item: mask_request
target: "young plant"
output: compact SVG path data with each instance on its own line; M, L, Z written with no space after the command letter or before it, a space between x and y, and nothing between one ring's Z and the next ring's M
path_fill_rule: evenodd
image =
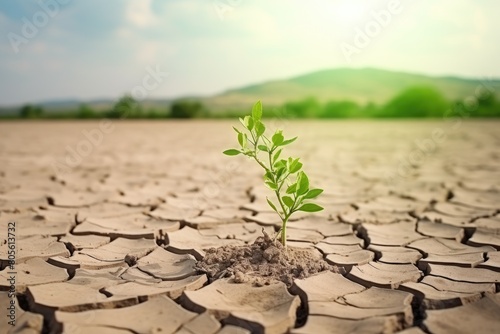
M287 223L293 213L298 211L315 212L323 210L321 206L310 202L322 193L323 189L310 188L309 179L305 172L301 170L303 166L299 158L290 157L286 159L281 158L284 146L288 145L295 141L297 137L285 139L282 130L277 130L270 139L265 135L266 128L262 121L262 104L260 100L253 106L251 115L239 119L244 128L243 132L233 126L237 134L240 149L228 149L222 153L231 156L242 154L256 161L264 170L264 182L267 187L274 192L277 201L277 205L267 198L267 203L280 217L282 224L279 234L281 235L281 242L286 248L286 231Z

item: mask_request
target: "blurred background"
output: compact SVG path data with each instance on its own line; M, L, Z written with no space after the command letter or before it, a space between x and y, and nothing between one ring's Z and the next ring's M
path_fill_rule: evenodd
M291 1L233 0L45 0L35 1L21 0L0 2L0 25L3 38L0 47L0 118L226 118L245 114L258 99L263 101L267 116L309 118L356 118L445 117L451 113L466 113L468 117L500 117L500 66L500 45L498 40L500 3L492 0L477 2L458 0L431 1L391 0L382 1L332 0Z

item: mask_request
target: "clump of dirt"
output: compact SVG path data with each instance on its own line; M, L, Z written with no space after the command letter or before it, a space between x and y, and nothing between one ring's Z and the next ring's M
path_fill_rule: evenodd
M207 274L211 281L225 277L232 277L235 283L251 282L256 286L267 285L280 280L290 288L295 278L302 279L322 271L330 270L341 274L339 267L330 265L314 252L308 249L290 248L285 249L281 243L272 240L264 230L263 236L259 236L253 244L242 246L226 246L208 249L203 260L197 262L196 269Z

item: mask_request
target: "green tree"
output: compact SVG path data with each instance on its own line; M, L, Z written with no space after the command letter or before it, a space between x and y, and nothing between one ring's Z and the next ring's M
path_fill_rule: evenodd
M173 118L192 118L197 116L201 114L203 110L203 107L201 103L197 101L185 100L179 100L174 102L171 106L170 116Z
M488 89L484 87L481 86L482 89L476 91L476 95L479 106L480 107L493 107L498 102L496 97L494 93Z
M379 113L379 106L372 102L368 102L363 108L361 112L363 117L369 118L374 117Z
M319 116L323 118L342 118L357 117L361 116L361 110L360 106L356 103L352 101L329 101L323 108L323 110Z
M92 108L85 104L81 104L78 109L77 113L77 117L83 119L95 118L96 116L96 114Z
M310 97L305 99L297 101L287 102L285 105L286 114L293 117L305 118L306 117L315 117L319 115L321 110L321 106L315 98Z
M391 100L380 112L379 116L384 117L442 117L445 112L450 108L450 102L446 100L440 92L433 87L421 86L412 87L405 90Z
M477 110L470 112L471 116L488 117L500 117L500 104L495 95L490 92L482 96L478 100L478 106Z
M37 106L30 105L28 104L29 105L24 105L20 110L20 117L25 118L39 118L43 116L43 110L41 107Z
M149 108L143 115L144 118L154 119L158 119L167 118L169 115L169 110L167 109L163 109L159 110L155 108Z
M117 101L114 106L112 110L106 113L106 116L110 118L122 118L135 117L141 113L141 109L139 105L135 99L130 95L126 94Z

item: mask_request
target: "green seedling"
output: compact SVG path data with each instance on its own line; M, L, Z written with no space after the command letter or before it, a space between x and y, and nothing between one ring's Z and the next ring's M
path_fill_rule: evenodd
M231 156L242 154L256 161L264 170L264 183L276 195L277 205L267 197L267 203L280 217L282 224L281 228L277 235L281 235L281 244L286 247L287 234L286 230L287 224L292 214L298 211L315 212L323 210L321 206L310 202L321 194L324 190L316 188L310 188L308 175L302 170L303 165L299 158L290 157L286 159L281 158L284 146L293 143L297 138L284 139L283 130L277 130L270 139L265 134L266 128L262 121L262 104L260 100L253 106L251 115L239 119L244 128L242 132L234 126L240 149L228 149L222 153ZM260 158L265 155L265 159Z

